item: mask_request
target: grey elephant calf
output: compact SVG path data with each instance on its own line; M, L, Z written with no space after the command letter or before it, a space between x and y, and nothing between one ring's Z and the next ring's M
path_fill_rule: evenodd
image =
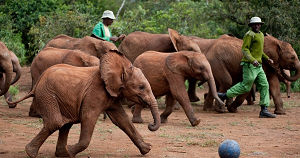
M55 156L60 157L73 157L78 153L86 149L90 142L97 119L101 112L105 111L113 122L128 135L133 142L139 149L142 155L147 153L151 150L151 145L145 142L142 137L135 128L128 116L121 105L120 98L124 97L132 101L142 105L146 104L150 106L154 120L154 124L149 124L149 130L154 131L158 129L161 121L159 115L157 103L153 94L149 83L141 71L141 70L133 66L129 60L125 58L125 56L114 51L104 54L100 61L100 67L76 67L64 64L58 64L47 69L40 77L31 92L21 99L10 103L14 104L30 97L36 98L37 102L37 113L42 117L44 126L36 137L26 146L25 150L30 157L36 157L39 149L46 139L55 131L59 129L59 135L56 148ZM81 123L81 130L79 142L74 145L67 145L68 134L71 126L76 123Z

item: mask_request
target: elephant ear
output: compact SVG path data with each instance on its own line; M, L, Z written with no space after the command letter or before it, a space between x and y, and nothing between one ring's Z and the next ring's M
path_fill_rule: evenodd
M125 77L127 74L126 69L131 67L132 64L131 64L129 60L125 58L125 56L114 52L110 52L105 54L104 54L102 58L100 60L100 71L101 77L105 83L106 89L111 96L116 97L120 94L121 90L124 86Z
M117 54L122 54L118 49L114 43L106 41L101 41L101 43L95 43L95 46L96 50L103 52L103 54L108 53L106 52L113 51L119 53Z
M175 30L168 28L168 33L169 31L170 38L174 46L176 51L178 52L179 51L178 48L178 44L179 42L178 41L180 40L180 36L178 32Z
M201 51L199 47L193 40L189 39L189 37L182 35L181 35L175 30L168 28L168 33L169 31L170 38L173 44L173 45L177 52L180 51L185 50L190 51L201 52Z
M190 60L190 53L186 53L178 52L176 53L171 53L166 59L166 65L170 71L171 70L174 73L184 76L189 76L193 73L191 68L192 60Z

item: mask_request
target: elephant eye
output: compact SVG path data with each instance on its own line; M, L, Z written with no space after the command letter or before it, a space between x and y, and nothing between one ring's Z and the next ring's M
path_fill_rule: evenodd
M140 90L144 90L144 86L142 85L140 86L139 87Z

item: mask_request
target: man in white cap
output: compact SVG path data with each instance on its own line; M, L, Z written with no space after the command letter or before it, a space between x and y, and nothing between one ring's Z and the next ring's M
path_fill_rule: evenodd
M109 10L105 10L103 14L101 18L102 18L102 22L99 22L94 28L92 33L92 37L94 37L102 39L107 41L114 42L121 40L125 37L125 34L121 34L119 37L113 36L112 35L110 29L107 27L110 26L112 24L114 19L116 19L113 12Z
M269 64L273 64L273 60L268 57L263 51L264 40L264 36L260 29L263 24L264 24L259 17L252 17L247 25L252 28L244 35L243 39L242 52L244 56L241 61L241 65L243 66L243 81L236 84L232 87L228 89L226 93L218 93L218 95L222 101L229 98L232 98L250 91L251 88L254 82L255 83L260 93L260 100L259 104L261 105L261 110L259 116L261 118L275 118L276 116L275 114L271 114L267 109L267 106L269 106L270 99L269 98L269 85L267 80L266 75L262 67L262 60L266 60ZM235 111L235 109L230 109L230 105L228 108L229 111Z

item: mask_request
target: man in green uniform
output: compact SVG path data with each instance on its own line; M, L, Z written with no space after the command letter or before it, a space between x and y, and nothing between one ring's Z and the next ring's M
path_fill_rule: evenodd
M92 37L94 37L102 39L107 41L114 42L121 40L125 37L125 34L120 35L119 37L113 36L112 35L110 29L107 27L110 26L112 24L114 19L116 19L112 11L108 10L105 10L103 14L101 18L102 18L102 22L99 22L94 28L92 33Z
M244 56L241 61L241 65L243 66L243 81L238 83L229 89L228 89L226 93L218 93L218 95L222 101L229 98L232 98L250 91L253 83L255 83L260 93L260 100L259 104L261 105L261 110L259 116L261 118L275 118L276 116L275 114L271 114L267 109L267 106L269 106L270 99L269 98L269 85L264 71L262 67L262 60L264 60L271 64L273 63L273 60L268 57L263 51L264 40L264 36L260 29L262 24L264 24L259 17L252 17L248 25L252 28L244 35L242 48L242 52Z

